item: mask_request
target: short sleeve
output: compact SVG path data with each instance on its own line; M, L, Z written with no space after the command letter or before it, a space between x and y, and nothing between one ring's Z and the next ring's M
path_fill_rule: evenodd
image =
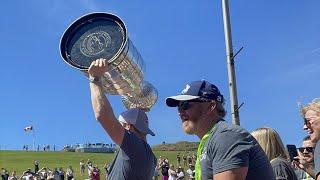
M123 151L126 154L123 154L123 156L126 160L126 155L128 159L133 159L133 160L139 157L140 157L141 153L143 153L142 149L145 145L145 144L142 139L141 139L135 134L131 132L126 130L124 136L122 143L120 147Z
M273 170L276 176L276 180L286 180L288 179L293 180L297 180L296 174L295 173L293 169L290 165L291 164L284 162L286 161L278 158L277 158L273 160L272 159L271 163Z
M230 131L220 132L216 137L214 142L211 142L212 146L208 150L212 157L212 166L213 174L216 174L225 171L242 167L249 167L249 157L250 151L253 146L251 136L247 133L241 133Z

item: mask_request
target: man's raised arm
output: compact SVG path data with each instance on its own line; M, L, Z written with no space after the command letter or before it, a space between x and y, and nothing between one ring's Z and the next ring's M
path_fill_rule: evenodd
M104 93L104 91L102 85L100 81L101 78L108 69L109 67L106 60L104 59L99 59L97 60L92 62L88 70L90 82L91 98L93 108L96 119L97 119L105 130L116 144L121 145L124 135L125 130L124 129L120 123L116 118L113 112L113 110L109 102Z

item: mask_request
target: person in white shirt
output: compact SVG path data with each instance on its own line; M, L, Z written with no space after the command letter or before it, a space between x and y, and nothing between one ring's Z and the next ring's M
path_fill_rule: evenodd
M184 178L184 171L182 167L180 165L178 168L177 175L177 179L175 180L183 180Z
M70 165L66 172L67 180L72 180L74 176L73 173L72 165L71 167Z
M189 177L189 180L195 180L195 169L193 164L189 164L189 169L186 171Z
M177 174L174 168L174 166L172 163L169 168L168 173L169 177L168 180L176 180L177 176Z

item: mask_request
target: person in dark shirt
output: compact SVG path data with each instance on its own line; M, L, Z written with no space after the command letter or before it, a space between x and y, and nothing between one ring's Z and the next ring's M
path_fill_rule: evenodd
M9 173L6 169L2 168L1 176L2 180L8 180L9 176Z
M169 163L165 161L163 161L161 165L161 168L162 180L168 180L169 176L168 172L169 168Z
M110 180L130 179L131 180L148 180L152 179L157 162L157 160L150 146L147 142L147 133L153 136L155 135L149 128L149 120L144 110L136 108L132 108L125 111L117 119L114 114L113 109L108 99L105 94L103 84L101 82L105 74L111 70L106 59L99 59L92 62L87 72L89 76L92 104L95 116L98 121L114 142L120 146L119 150L114 161L110 164L108 178Z
M34 173L38 173L39 169L39 161L35 160L34 161Z
M268 159L257 141L244 129L235 125L227 123L223 119L226 114L224 107L224 98L216 86L205 80L201 80L192 82L186 85L180 95L168 97L166 101L167 106L172 107L176 107L182 123L182 127L185 133L198 136L200 141L197 153L197 159L195 169L196 175L196 179L215 180L257 180L273 180L275 177Z

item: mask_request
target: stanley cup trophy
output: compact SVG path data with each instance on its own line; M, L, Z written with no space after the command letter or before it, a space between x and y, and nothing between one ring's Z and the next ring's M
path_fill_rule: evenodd
M145 71L145 65L141 56L133 44L128 37L127 30L122 20L118 17L112 14L104 13L91 13L81 17L71 24L64 33L61 39L60 47L61 55L66 63L82 71L87 75L87 71L92 61L101 58L107 59L109 65L109 69L102 78L102 85L106 93L113 95L121 95L122 101L124 105L127 109L134 108L138 108L147 111L156 103L158 94L153 85L148 82L143 80L143 75Z

